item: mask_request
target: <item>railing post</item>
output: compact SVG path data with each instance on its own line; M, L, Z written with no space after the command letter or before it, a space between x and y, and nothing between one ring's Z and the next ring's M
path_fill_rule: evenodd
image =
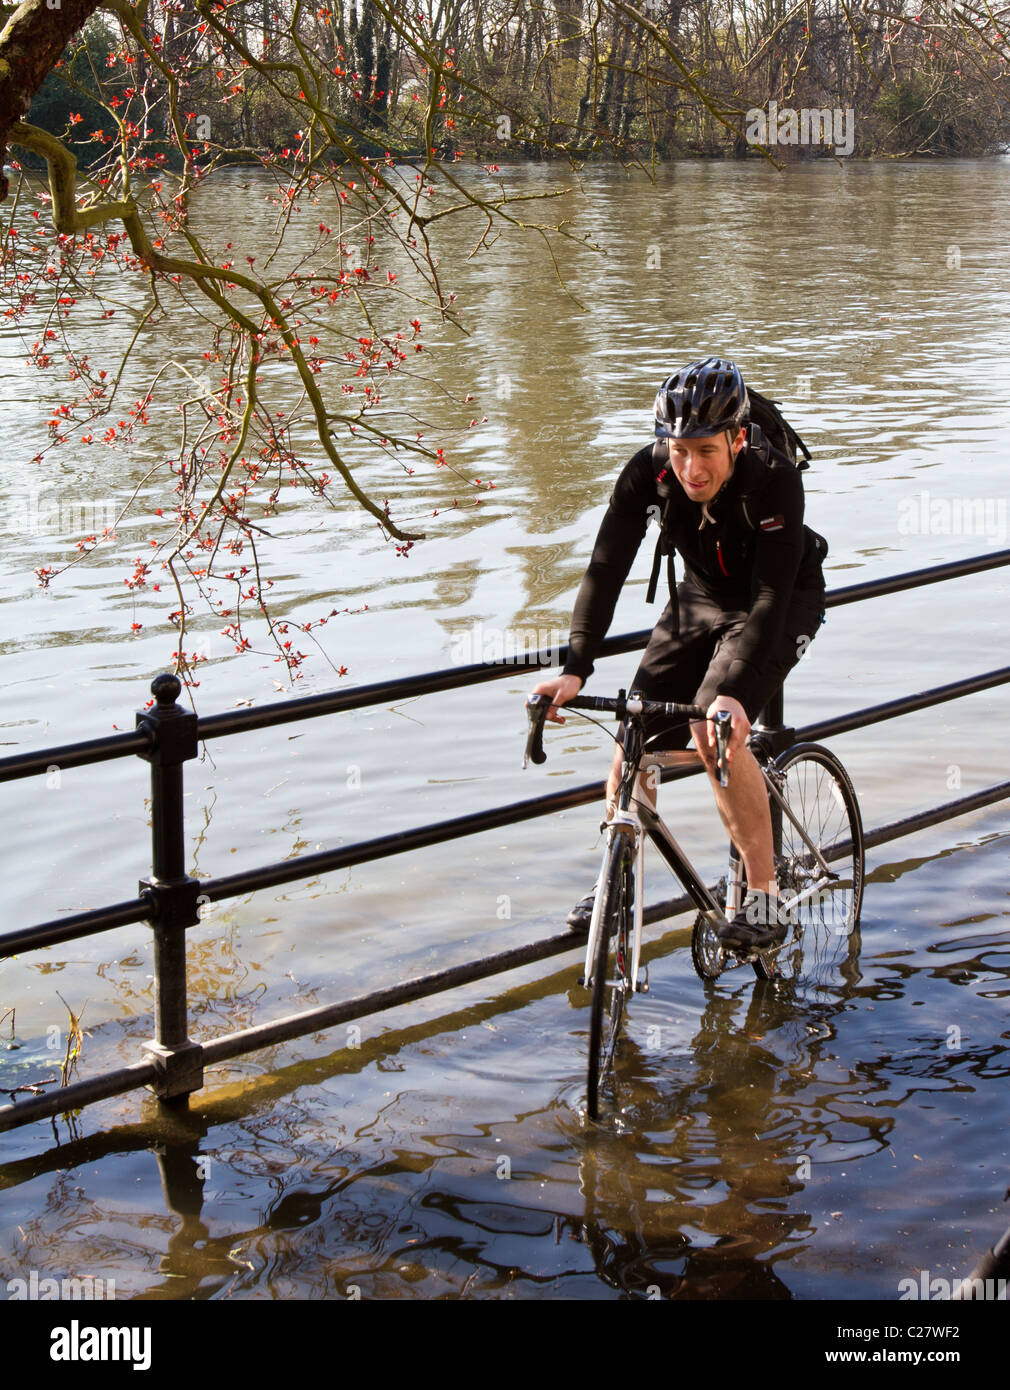
M140 894L152 905L149 919L154 933L154 967L156 994L156 1037L144 1047L159 1067L159 1079L150 1088L162 1101L184 1098L203 1085L202 1048L187 1038L186 929L199 921L198 901L199 881L187 876L183 799L183 763L197 755L197 716L176 704L182 685L174 674L162 673L151 684L155 707L137 712L136 725L150 734L152 742L148 751L138 755L151 763L152 825L152 876L140 881Z

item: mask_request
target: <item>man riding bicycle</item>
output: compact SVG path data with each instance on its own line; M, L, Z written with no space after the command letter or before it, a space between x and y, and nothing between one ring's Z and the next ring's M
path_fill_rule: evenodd
M563 675L540 683L534 692L550 696L549 721L565 723L556 711L577 694L589 676L650 519L664 512L668 537L684 561L685 576L675 589L649 640L631 687L647 699L698 704L709 721L675 725L662 721L649 724L649 750L667 754L663 762L703 761L723 823L743 860L749 890L741 911L719 933L721 944L732 950L765 949L784 940L787 923L778 906L770 813L761 772L746 742L752 724L811 641L824 617L824 586L818 537L803 525L803 485L797 468L771 465L748 445L749 399L741 374L734 362L712 357L685 367L662 383L655 402L655 435L667 444L648 445L633 456L618 478L577 597ZM721 788L716 775L713 716L726 709L732 718L730 785ZM588 930L595 890L570 913L567 924L575 931ZM622 753L619 741L606 785L608 820L620 780ZM642 779L641 793L654 805L655 793ZM689 733L696 751L686 751Z

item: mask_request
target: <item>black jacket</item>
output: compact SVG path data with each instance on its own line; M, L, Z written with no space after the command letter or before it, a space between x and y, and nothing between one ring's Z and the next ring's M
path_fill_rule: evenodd
M801 474L793 467L770 465L745 448L738 456L731 476L707 508L712 521L703 521L703 505L690 499L663 459L656 459L651 443L632 456L618 478L575 603L570 634L570 652L563 672L587 679L613 617L616 602L650 522L659 522L668 495L668 536L684 563L687 578L725 611L745 611L750 614L739 635L731 639L733 660L719 693L744 701L749 688L760 674L763 661L778 641L793 594L813 604L823 601L824 585L821 562L826 546L803 522L804 500Z

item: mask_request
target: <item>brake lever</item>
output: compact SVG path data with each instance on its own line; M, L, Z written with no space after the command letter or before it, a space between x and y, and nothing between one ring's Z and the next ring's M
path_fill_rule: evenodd
M545 719L551 703L550 697L542 694L533 694L527 698L526 705L529 723L529 729L523 761L523 769L527 767L530 760L539 765L546 761L546 753L543 746L543 734Z
M729 778L729 765L728 752L732 729L732 716L728 710L718 710L713 718L715 726L717 752L716 757L716 766L718 783L722 787L728 786Z

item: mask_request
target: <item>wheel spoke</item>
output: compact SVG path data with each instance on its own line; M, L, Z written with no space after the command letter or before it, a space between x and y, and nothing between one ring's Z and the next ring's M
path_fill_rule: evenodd
M783 903L794 903L795 923L782 947L762 954L755 963L755 971L764 978L805 977L824 980L849 950L861 905L864 866L861 822L855 796L845 771L831 752L815 745L801 745L784 753L775 764L774 778L785 802L830 871L830 878L788 815L772 806L778 828L776 866Z

